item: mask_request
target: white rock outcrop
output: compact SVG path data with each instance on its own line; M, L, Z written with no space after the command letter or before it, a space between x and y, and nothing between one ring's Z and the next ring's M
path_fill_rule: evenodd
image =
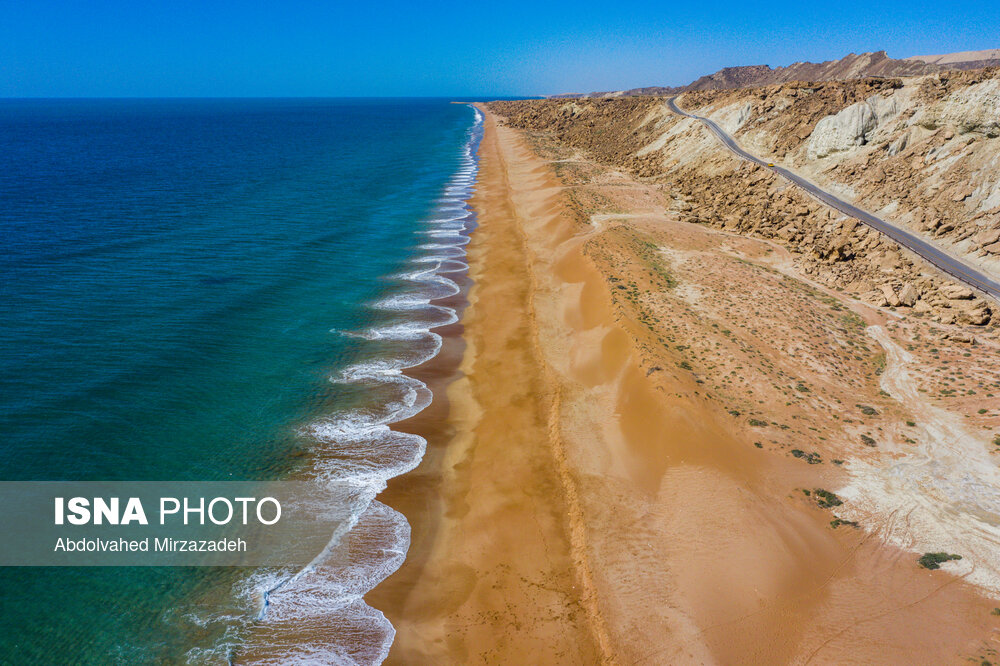
M748 102L740 104L739 103L724 107L708 116L728 133L733 134L743 126L752 114L753 106Z
M952 94L914 118L915 123L933 127L954 126L960 133L979 132L991 137L1000 136L1000 79L990 79L969 86L963 90Z
M825 117L819 121L810 136L807 146L807 155L809 159L819 159L831 154L867 144L871 136L879 126L884 124L900 112L898 102L894 96L884 97L877 94L865 100L847 107L836 114Z
M897 115L900 111L897 94L885 97L878 95L873 95L865 101L875 114L877 126L881 126Z
M836 114L822 118L817 124L810 136L807 146L807 155L809 159L817 159L858 146L866 145L868 136L877 127L877 115L867 102L859 102L847 107Z

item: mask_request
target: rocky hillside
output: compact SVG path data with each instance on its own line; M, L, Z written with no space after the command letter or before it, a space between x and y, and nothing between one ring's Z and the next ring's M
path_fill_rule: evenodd
M824 81L852 79L870 77L892 77L922 75L936 71L937 66L918 61L891 59L884 50L873 53L851 54L841 59L819 63L801 62L785 67L772 68L767 66L725 68L714 74L700 78L688 86L687 90L711 90L741 88L777 84L793 81Z
M680 103L714 118L751 150L781 162L892 221L916 230L995 275L1000 275L1000 68L946 73L912 79L846 81L821 84L789 84L739 91L686 93Z
M681 219L778 242L796 254L804 272L818 281L879 305L904 309L946 324L981 326L991 322L991 306L964 287L948 279L873 230L823 206L767 169L738 160L697 122L671 114L661 98L627 97L614 99L544 100L493 103L489 106L511 126L549 137L582 157L623 171L646 182L657 183ZM806 151L813 131L833 108L839 110L880 95L889 96L907 86L900 80L861 80L848 85L814 84L802 94L801 118L790 115L801 129L788 143L785 152ZM784 85L756 93L740 91L709 93L688 93L682 100L692 110L699 103L730 128L764 127L790 108L792 86ZM785 138L784 132L768 131L767 142ZM783 89L781 101L774 95Z
M554 98L642 96L667 96L692 91L722 90L773 85L796 81L818 82L876 77L903 77L918 76L953 70L966 70L1000 65L1000 50L931 56L920 56L903 59L891 59L885 51L849 55L841 59L818 63L800 62L784 67L771 67L767 65L738 66L724 68L713 74L703 76L690 84L678 87L647 87L621 91L578 94L555 95Z

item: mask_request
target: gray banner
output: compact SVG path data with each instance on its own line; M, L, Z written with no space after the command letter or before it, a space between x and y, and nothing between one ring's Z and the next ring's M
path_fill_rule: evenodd
M0 482L0 566L303 566L325 550L334 535L349 525L350 516L369 499L358 495L360 491L349 484L301 482Z

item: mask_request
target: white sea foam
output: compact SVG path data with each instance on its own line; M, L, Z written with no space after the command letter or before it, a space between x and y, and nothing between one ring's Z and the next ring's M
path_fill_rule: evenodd
M461 293L460 286L446 275L466 271L465 252L472 213L465 201L471 196L478 167L475 151L482 134L483 115L477 110L463 150L460 165L439 199L435 217L426 221L424 232L430 241L417 246L419 254L410 262L414 269L391 277L407 286L372 304L372 308L406 320L343 334L384 344L405 343L406 351L350 365L330 378L331 382L359 385L378 397L377 407L347 409L312 422L301 431L320 450L315 467L316 477L334 485L340 506L348 515L322 554L301 572L263 571L248 580L242 594L259 608L259 619L265 627L266 645L249 646L260 664L378 664L386 658L396 632L382 613L365 604L362 596L403 564L411 533L404 516L374 499L389 479L414 469L423 456L427 441L416 435L394 431L391 426L424 410L432 400L431 390L422 382L404 372L435 357L442 347L442 338L431 329L458 322L456 309L431 302Z
M469 241L468 236L460 236L456 235L454 239L450 242L431 242L419 245L417 249L424 250L453 249L457 246L466 245Z
M409 526L403 515L372 499L354 523L327 552L323 561L315 564L308 571L287 579L279 575L262 576L254 582L257 587L272 586L265 620L269 629L267 648L255 653L257 664L378 664L387 656L395 631L383 614L364 603L363 595L397 569L403 562L410 538ZM367 558L356 557L359 552L367 553Z

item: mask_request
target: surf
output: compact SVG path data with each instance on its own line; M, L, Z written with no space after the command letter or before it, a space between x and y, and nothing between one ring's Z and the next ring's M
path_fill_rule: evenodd
M310 565L294 573L258 575L241 593L254 600L259 610L256 617L268 642L252 639L241 649L251 654L254 664L334 663L339 664L379 664L387 657L396 631L382 613L364 603L364 595L402 566L410 541L410 529L405 516L375 499L390 479L413 470L420 462L428 445L422 436L395 431L392 426L421 412L434 400L428 385L405 372L434 358L441 351L442 337L434 330L460 321L455 307L435 303L462 292L454 278L468 270L464 251L476 219L469 205L478 169L477 151L483 130L483 116L477 109L461 150L458 166L421 231L434 241L419 244L410 262L415 269L391 276L396 288L368 305L372 310L390 315L392 322L338 333L384 347L375 356L351 364L328 377L331 383L359 388L372 396L372 403L318 417L300 430L300 436L311 441L315 454L311 473L319 480L344 487L343 501L350 507L350 517Z

